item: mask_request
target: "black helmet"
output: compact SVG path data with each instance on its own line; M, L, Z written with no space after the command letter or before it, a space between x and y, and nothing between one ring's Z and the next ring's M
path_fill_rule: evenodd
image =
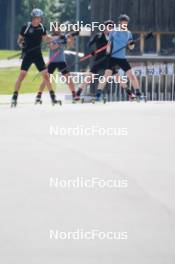
M105 26L111 25L114 25L115 24L113 20L108 20L104 21L104 23Z
M121 21L125 21L129 22L130 21L130 17L129 16L125 14L121 14L118 18L119 23Z

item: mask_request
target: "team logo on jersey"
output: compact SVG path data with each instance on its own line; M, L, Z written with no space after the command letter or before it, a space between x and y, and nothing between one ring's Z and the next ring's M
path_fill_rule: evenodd
M34 31L34 29L32 28L31 29L30 27L29 32L31 35Z

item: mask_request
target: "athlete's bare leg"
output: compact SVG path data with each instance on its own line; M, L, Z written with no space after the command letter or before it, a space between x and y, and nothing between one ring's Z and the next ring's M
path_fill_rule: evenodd
M49 75L46 69L41 72L43 79L42 83L40 85L39 90L36 97L36 103L40 103L42 102L41 99L42 94L45 88L46 87L47 87L50 94L51 100L53 103L57 103L57 102L54 90L53 91L52 85L50 81Z
M15 92L19 92L22 82L26 76L27 75L27 71L21 70L19 75L15 84L15 89L14 90Z
M131 69L127 71L126 74L128 78L131 82L132 85L134 89L140 89L140 86L137 78L132 69Z
M71 77L70 73L66 73L68 74L64 74L64 76L66 79L67 85L68 85L70 90L72 93L73 95L75 92L75 86Z
M12 101L11 105L12 107L17 105L18 93L21 87L22 82L26 76L27 75L27 71L21 70L19 75L15 84L14 93L13 91Z

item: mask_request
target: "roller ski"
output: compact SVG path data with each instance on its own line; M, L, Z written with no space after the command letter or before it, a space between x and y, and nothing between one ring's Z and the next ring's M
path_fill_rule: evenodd
M73 91L72 94L72 103L74 104L80 101L80 96L78 92L77 93Z
M59 105L61 106L62 105L62 101L61 100L57 100L55 94L56 93L52 90L51 89L50 94L51 102L53 106L58 104Z
M147 100L147 97L143 95L140 95L137 99L138 102L145 102L146 104Z
M147 102L147 97L143 95L138 96L134 95L133 96L129 96L129 101L132 102Z
M11 104L11 108L15 108L17 105L17 100L16 99L12 99Z
M137 101L137 96L136 95L132 93L132 94L129 95L129 101L134 102L132 101Z
M101 98L99 99L98 97L98 100L95 96L85 95L87 96L83 96L80 98L80 102L83 104L84 103L90 103L95 104L97 102L101 102L106 103L107 102L107 98L103 97L105 98Z
M17 105L18 92L16 90L13 94L11 104L11 108L15 108Z
M79 102L83 104L86 103L95 103L96 99L95 96L89 95L84 95L84 94L82 95L83 90L81 89L83 88L79 88L76 93L75 96L72 94L73 98L74 96L73 101L74 103Z
M143 95L140 91L137 91L136 94L132 93L129 95L129 101L130 101L133 102L131 101L142 102L147 102L147 97Z
M72 103L74 104L78 102L80 102L80 97L74 96L76 97L72 97Z
M58 105L62 106L62 101L61 100L53 99L51 102L53 106L58 104Z
M82 104L85 103L95 103L95 97L88 95L84 96L82 96L80 100L80 101Z
M95 98L95 102L93 103L98 102L103 102L105 104L107 102L107 98L103 91L99 89L98 88Z
M35 105L39 104L40 106L42 103L42 102L41 98L37 98L36 96Z

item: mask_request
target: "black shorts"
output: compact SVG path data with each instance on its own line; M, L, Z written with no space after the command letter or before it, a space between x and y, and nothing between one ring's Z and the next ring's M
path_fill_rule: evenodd
M128 59L113 58L113 57L109 59L107 69L113 70L113 72L116 66L117 66L123 70L125 72L126 72L131 69L131 67L128 61L126 60Z
M98 60L94 62L94 64L90 70L91 73L96 74L100 71L103 70L105 71L107 68L108 70L109 60L111 58L107 57L106 58L101 60L99 58L99 63ZM113 74L117 74L118 73L117 69L113 69L115 68L111 69L113 70Z
M37 52L39 53L30 54L32 53L26 53L23 58L21 66L21 70L28 71L28 70L33 62L34 65L35 63L35 65L39 72L44 71L42 70L46 69L46 66L41 52Z
M69 70L67 68L67 64L64 62L51 62L48 66L48 72L49 74L53 74L55 70L56 69L57 69L64 75L69 73Z
M107 58L100 60L99 58L99 63L97 59L97 61L94 61L94 64L90 70L90 72L94 73L92 74L97 74L99 71L107 69L108 63L108 58Z

